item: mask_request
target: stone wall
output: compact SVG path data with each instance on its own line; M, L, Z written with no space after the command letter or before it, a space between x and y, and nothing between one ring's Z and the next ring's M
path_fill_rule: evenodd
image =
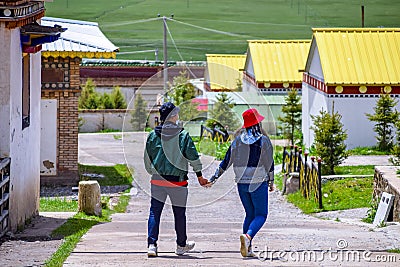
M79 132L84 133L90 133L99 132L105 129L112 129L120 131L133 131L131 123L131 114L132 110L80 110L79 113L79 117L81 120L81 124ZM189 132L191 136L199 136L201 124L203 124L206 122L195 122L193 121L188 123L184 123L184 129ZM159 117L159 113L157 109L152 109L148 111L149 121L148 126L154 129L155 125L155 118Z
M395 196L393 204L393 221L400 222L400 175L396 174L399 167L391 166L375 166L374 185L374 190L373 195L374 199L380 199L382 192L386 192Z
M131 113L134 110L113 110L83 110L79 111L79 118L81 119L79 132L88 133L99 132L103 130L109 130L111 129L121 131L133 131L131 121L132 118ZM149 125L148 126L153 128L155 123L155 117L159 117L158 110L154 109L147 112L149 117L148 121Z

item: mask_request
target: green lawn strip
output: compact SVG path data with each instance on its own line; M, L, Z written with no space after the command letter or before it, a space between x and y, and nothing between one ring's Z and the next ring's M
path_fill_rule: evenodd
M400 248L396 248L398 249L389 249L388 252L391 253L400 253Z
M59 248L45 264L47 266L62 266L63 263L73 250L80 239L90 228L99 223L109 222L111 214L116 212L121 213L125 212L125 211L130 199L129 193L130 189L127 189L124 193L120 195L116 206L111 210L106 206L111 197L102 197L102 204L103 208L101 217L92 216L88 216L83 213L78 213L69 219L52 233L52 238L64 238L63 242ZM126 185L132 185L132 176L125 164L118 164L114 166L97 166L85 165L79 164L79 170L82 180L97 180L101 186ZM71 200L65 197L57 197L53 198L48 197L40 199L40 211L56 211L60 212L73 211L78 211L78 206L77 201ZM100 174L104 176L103 178L91 178L87 179L83 174Z
M97 180L101 186L127 185L132 185L132 177L127 166L124 164L119 164L112 166L101 166L85 165L79 164L79 171L81 180ZM104 178L97 177L93 177L85 176L85 174L94 174L103 175Z
M335 167L335 175L374 175L375 169L375 165L358 165L356 166L339 166Z
M314 198L306 199L299 191L287 196L288 201L292 203L302 210L306 214L324 211L328 211L349 209L365 207L369 207L371 202L373 187L373 178L347 178L342 180L330 181L322 185L322 194L323 210L320 210L317 203Z
M342 175L349 178L337 180L332 180L328 181L322 185L322 194L323 210L319 209L318 205L312 193L310 199L306 199L299 191L295 193L287 195L287 200L302 210L306 214L314 213L324 211L329 211L351 209L355 208L368 207L370 208L370 216L368 216L373 218L375 209L372 202L373 183L374 165L361 165L357 166L339 166L335 167L335 171L336 175ZM275 176L275 183L278 189L282 190L283 173L280 173ZM351 175L365 175L366 177L361 178L351 177ZM371 222L367 217L364 222Z
M374 147L357 147L353 149L349 150L348 151L349 155L388 155L388 152L382 151L380 151L377 147L373 146Z
M40 198L40 211L43 212L73 212L78 210L78 204L76 200L69 199L65 197L44 197Z
M125 212L131 197L125 193L129 193L129 189L119 196L119 200L116 206L114 206L112 211L107 207L102 209L102 217L93 216L89 216L81 212L79 212L72 217L68 219L65 223L58 228L52 232L52 238L64 238L63 242L56 252L45 262L45 266L62 266L64 262L77 245L83 235L95 225L99 223L103 223L110 222L110 218L113 213L121 213ZM102 197L103 207L108 206L104 204L109 201L110 197ZM56 202L52 202L53 205Z
M55 230L53 231L52 236L54 238L64 238L63 242L56 252L45 262L45 266L62 266L63 263L74 249L81 238L90 228L99 223L104 222L109 222L110 212L103 209L103 213L102 217L92 216L85 215L84 213L78 213L71 218L68 219L65 223Z

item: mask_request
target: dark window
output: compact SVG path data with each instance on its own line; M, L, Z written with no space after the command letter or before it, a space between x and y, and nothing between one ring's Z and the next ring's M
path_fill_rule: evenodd
M29 54L23 56L22 63L22 130L30 125L30 58Z

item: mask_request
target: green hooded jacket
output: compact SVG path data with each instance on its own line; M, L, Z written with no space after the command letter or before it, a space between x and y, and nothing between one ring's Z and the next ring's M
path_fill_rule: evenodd
M202 165L197 151L193 141L188 132L172 122L167 121L162 125L158 126L148 135L144 157L145 168L147 172L152 175L161 175L167 180L179 182L187 180L188 168L189 163L198 177L201 176Z

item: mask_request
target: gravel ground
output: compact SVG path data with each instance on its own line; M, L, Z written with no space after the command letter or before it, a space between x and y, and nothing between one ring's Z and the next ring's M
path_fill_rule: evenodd
M78 195L78 188L70 187L41 187L40 192L40 196L43 197L77 197ZM127 185L123 185L121 186L101 186L101 192L102 196L111 195L117 194L124 191L130 187Z

